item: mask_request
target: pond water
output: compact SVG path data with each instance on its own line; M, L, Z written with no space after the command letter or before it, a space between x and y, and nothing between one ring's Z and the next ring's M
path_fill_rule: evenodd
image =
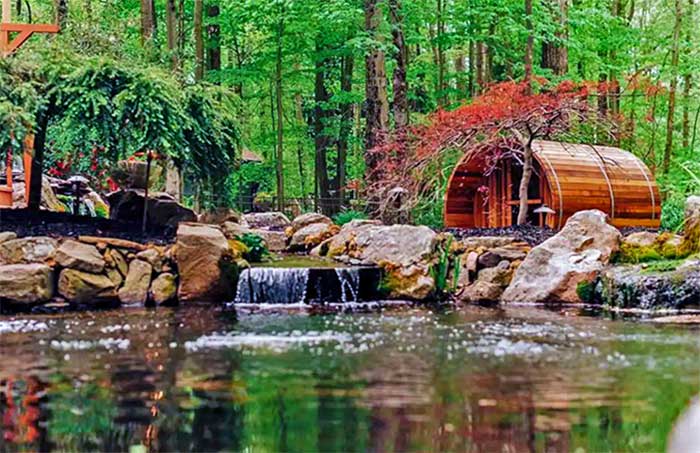
M675 421L700 389L700 345L698 328L586 317L569 310L556 312L532 307L500 309L472 308L437 312L415 307L375 313L326 314L233 312L209 307L181 307L176 309L124 310L44 316L0 317L0 414L2 421L1 451L51 450L154 451L216 450L297 451L662 451Z

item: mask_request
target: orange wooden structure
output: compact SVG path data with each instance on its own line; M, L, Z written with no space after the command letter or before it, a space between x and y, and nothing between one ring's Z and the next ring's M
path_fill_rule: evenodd
M530 206L528 218L529 223L559 229L571 215L580 210L598 209L607 213L612 224L618 227L658 227L660 223L660 205L659 192L653 176L645 164L631 153L618 148L546 141L535 141L533 145L534 159L534 172L529 185L528 202ZM506 227L516 223L519 201L519 187L522 171L522 165L514 159L502 159L489 174L485 176L485 169L494 167L486 164L487 156L477 154L471 157L467 156L456 166L450 178L445 198L444 221L446 227Z
M2 0L1 9L0 34L0 58L5 58L11 55L35 33L57 33L59 30L59 26L54 24L24 24L12 23L12 12L10 0ZM0 186L0 207L12 206L13 183L12 178L12 151L8 149L6 161L6 176L7 182L5 186ZM32 155L33 145L33 138L31 135L25 142L23 159L25 171L25 197L28 202L29 199L29 182L31 178Z

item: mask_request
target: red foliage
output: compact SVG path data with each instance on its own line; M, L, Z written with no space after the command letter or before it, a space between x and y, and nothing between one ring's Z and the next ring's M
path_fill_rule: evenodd
M403 131L394 140L368 152L377 153L377 159L381 161L377 171L382 173L371 178L375 183L367 190L380 200L383 192L397 186L407 189L415 196L431 184L426 181L434 175L424 173L438 159L441 152L447 149L458 149L467 154L474 153L487 154L486 159L494 164L506 153L513 155L520 153L525 145L536 139L553 137L569 131L574 123L590 120L592 111L588 101L589 93L597 89L609 90L609 86L601 87L597 82L579 84L567 80L555 86L547 86L545 80L537 80L533 88L523 82L503 82L490 86L485 93L477 97L470 103L451 111L439 110L430 116L428 124Z

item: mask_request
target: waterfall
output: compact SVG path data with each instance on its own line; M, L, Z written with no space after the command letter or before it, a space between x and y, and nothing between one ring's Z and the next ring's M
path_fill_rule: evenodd
M341 296L341 302L345 303L350 302L355 302L359 300L360 274L357 268L336 268L335 271L340 284Z
M239 279L235 303L295 304L306 302L307 287L310 269L306 268L249 268L242 271Z

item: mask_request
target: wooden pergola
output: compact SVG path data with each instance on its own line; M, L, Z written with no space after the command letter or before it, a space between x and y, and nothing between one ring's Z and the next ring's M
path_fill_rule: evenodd
M59 30L59 26L55 24L21 24L12 22L12 9L11 0L2 0L2 5L0 27L0 58L6 58L10 56L18 49L35 33L57 33ZM12 185L12 150L7 150L6 167L6 176L7 180L5 186L0 186L0 207L11 207L13 190ZM24 152L25 180L25 197L28 203L32 163L33 151L33 140L31 136L25 141Z

